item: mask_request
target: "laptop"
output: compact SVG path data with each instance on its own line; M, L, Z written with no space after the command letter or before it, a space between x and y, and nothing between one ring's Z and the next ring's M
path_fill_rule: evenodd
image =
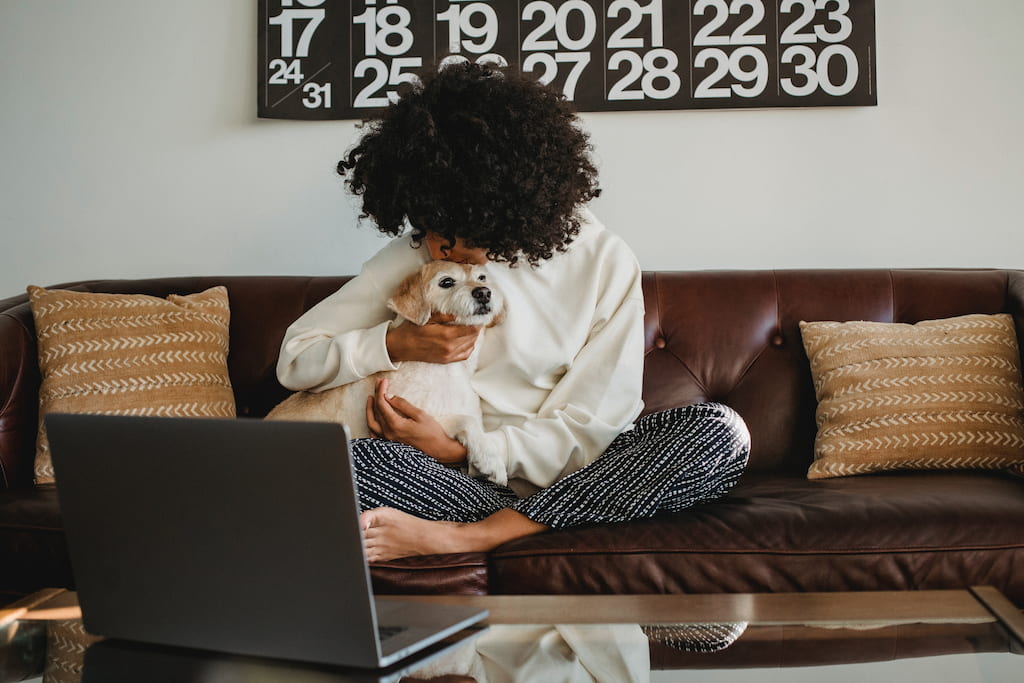
M362 541L347 429L337 424L246 419L178 418L51 414L46 421L67 542L85 628L92 634L164 645L363 668L383 668L487 617L486 609L374 597Z

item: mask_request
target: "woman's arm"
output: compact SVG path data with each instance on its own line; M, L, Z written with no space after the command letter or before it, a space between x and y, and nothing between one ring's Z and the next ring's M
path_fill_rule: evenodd
M278 377L283 386L295 390L321 391L358 380L377 372L396 369L396 363L407 361L446 363L464 360L471 354L479 331L476 327L431 323L421 326L409 324L393 325L395 314L386 303L401 280L425 262L423 251L411 249L407 239L399 239L383 249L366 264L359 275L305 313L287 329L281 348L277 370Z
M410 239L405 237L392 240L365 263L359 275L305 313L287 329L282 343L277 369L278 378L282 385L293 390L320 391L349 383L383 370L394 370L395 366L387 347L387 335L395 315L387 306L388 299L402 280L426 262L425 250L412 248Z
M289 389L319 391L349 383L379 371L396 369L387 351L386 336L393 315L386 306L386 298L365 269L362 274L352 279L341 288L305 313L287 329L281 348L277 369L277 376L282 385Z

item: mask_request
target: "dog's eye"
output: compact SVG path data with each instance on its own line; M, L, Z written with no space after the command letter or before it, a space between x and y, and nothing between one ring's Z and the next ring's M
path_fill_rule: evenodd
M438 282L438 286L445 289L449 288L454 287L456 283L454 279L450 277L444 277Z
M481 282L485 282L486 280L486 276L482 274L476 279Z

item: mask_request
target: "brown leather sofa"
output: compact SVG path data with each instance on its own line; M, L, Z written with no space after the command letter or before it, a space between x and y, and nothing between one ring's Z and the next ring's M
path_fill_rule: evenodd
M508 543L488 553L420 557L374 566L374 581L380 593L689 593L943 589L985 584L997 587L1019 606L1024 606L1024 480L993 472L903 472L811 481L806 479L815 431L815 398L798 328L799 320L864 320L909 322L974 313L1008 312L1014 316L1019 340L1024 338L1024 270L807 270L795 271L651 272L645 274L647 356L644 392L648 412L710 399L726 403L746 418L754 444L748 471L729 497L690 510L640 522L550 532ZM54 489L31 484L39 382L32 318L25 296L0 301L0 601L46 586L73 585ZM342 277L197 277L189 278L95 281L66 285L78 290L159 295L196 292L221 283L228 287L232 313L229 364L240 417L260 417L288 393L276 381L274 367L285 326L347 280Z

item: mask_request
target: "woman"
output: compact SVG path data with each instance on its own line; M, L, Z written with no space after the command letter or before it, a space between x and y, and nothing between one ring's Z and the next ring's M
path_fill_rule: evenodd
M318 391L342 385L406 361L451 362L467 358L480 330L437 323L393 326L385 302L399 281L431 258L489 265L488 280L505 295L508 317L485 335L473 384L483 403L483 430L450 438L433 418L379 384L366 409L369 426L381 439L355 440L352 446L367 554L371 562L424 553L485 551L512 539L554 528L637 519L686 507L724 495L741 475L749 452L749 435L739 415L723 405L701 404L647 416L633 424L640 413L644 346L641 271L630 249L582 207L599 193L587 135L579 129L572 107L556 92L518 74L469 63L452 65L425 79L373 122L338 167L353 192L363 198L363 216L395 239L365 264L362 273L297 320L286 333L278 367L280 383L291 389ZM491 480L475 476L480 470L500 473Z

